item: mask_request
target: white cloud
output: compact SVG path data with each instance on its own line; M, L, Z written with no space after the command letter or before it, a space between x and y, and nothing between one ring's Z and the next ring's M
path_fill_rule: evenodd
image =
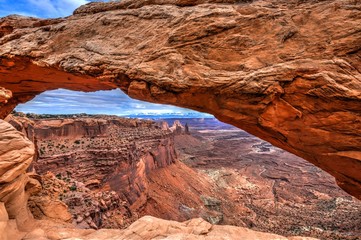
M137 109L144 109L147 107L143 104L134 104L134 106L133 107Z
M35 6L38 10L42 11L45 16L50 17L58 17L71 15L74 10L81 5L83 5L89 2L88 0L28 0L29 4L30 5Z

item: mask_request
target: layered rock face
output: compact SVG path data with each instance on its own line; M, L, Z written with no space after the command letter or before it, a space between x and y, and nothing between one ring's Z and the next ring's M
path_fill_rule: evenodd
M359 1L350 0L300 1L277 1L271 0L249 1L221 1L216 0L192 1L129 1L118 3L93 3L77 9L74 15L67 18L48 20L11 16L0 20L1 31L0 44L0 74L2 91L10 90L13 96L3 103L0 111L3 118L19 103L27 101L43 91L62 87L75 90L90 91L119 87L131 97L153 102L166 103L211 113L221 120L230 123L272 143L309 161L333 175L344 190L361 199L360 151L361 147L360 117L361 101L361 75L360 46L361 6Z
M38 151L38 157L34 163L34 167L39 174L44 174L49 171L62 178L73 178L84 183L88 187L92 189L100 188L113 190L124 196L130 204L134 203L143 193L146 186L147 175L154 169L168 166L176 162L176 155L173 142L174 133L169 129L161 130L157 123L151 121L102 116L82 118L48 119L29 119L21 117L10 117L6 119L21 131L25 132L34 142Z
M177 161L173 138L176 136L189 134L188 129L182 126L178 120L170 128L167 123L157 123L153 121L130 119L108 116L62 116L50 119L35 115L31 118L9 115L6 120L30 138L35 144L38 153L32 167L41 175L43 190L30 199L30 206L34 214L38 219L55 218L74 222L80 228L95 228L104 227L123 228L143 215L151 214L159 217L176 220L185 220L198 216L212 217L214 212L202 209L203 204L199 196L201 192L207 195L211 194L211 185L203 181L201 176Z

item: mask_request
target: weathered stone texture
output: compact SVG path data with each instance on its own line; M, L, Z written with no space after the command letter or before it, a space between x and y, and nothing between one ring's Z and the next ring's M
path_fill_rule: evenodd
M155 1L125 1L107 4L101 3L84 6L75 11L75 15L63 19L43 20L13 16L1 19L0 58L0 72L1 86L12 91L13 97L1 106L0 115L4 118L19 102L25 102L44 91L61 87L75 90L92 91L119 87L132 97L152 102L172 104L214 114L219 119L243 129L309 161L335 176L339 185L346 191L361 199L361 60L361 2L356 0L288 1L261 0L257 1Z

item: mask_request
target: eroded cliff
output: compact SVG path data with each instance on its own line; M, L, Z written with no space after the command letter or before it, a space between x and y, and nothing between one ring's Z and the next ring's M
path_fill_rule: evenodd
M0 148L4 150L0 156L0 163L3 170L9 163L12 170L4 172L0 187L1 207L0 215L1 239L108 239L112 238L121 239L148 239L172 237L195 239L216 239L226 235L234 239L241 237L245 239L309 239L301 237L283 237L278 235L253 231L244 228L228 226L215 226L201 219L193 219L183 223L162 220L151 217L143 217L124 230L110 229L92 230L74 229L76 223L78 228L91 227L97 229L102 221L112 224L116 221L122 221L119 212L130 211L127 206L114 191L108 191L104 188L100 191L92 193L78 181L71 178L73 174L82 169L79 163L77 168L73 165L68 167L65 178L59 179L49 172L41 177L33 173L26 173L35 153L34 143L25 138L25 133L20 133L7 123L0 120L1 137ZM164 214L171 216L173 210L179 216L184 211L188 212L187 218L193 215L188 211L195 211L191 206L201 206L200 194L202 201L208 202L213 201L211 197L206 198L201 195L206 193L211 194L208 189L202 189L202 179L194 172L179 163L175 163L163 168L159 166L151 169L147 174L149 187L145 188L134 204L140 213L152 212L159 215ZM84 141L90 134L95 139L113 133L112 138L123 136L137 136L146 137L150 132L157 141L156 132L165 132L160 127L152 129L155 125L146 121L105 119L107 127L96 133L82 130L88 127L92 128L105 120L93 119L83 119L83 124L79 124L80 119L73 120L69 119L64 120L65 124L60 124L58 120L44 120L35 121L24 118L14 118L10 116L7 120L29 135L33 136L39 152L38 161L51 152L60 150L44 149L44 153L40 153L42 141L51 139L58 142L64 139L79 138ZM39 179L42 183L43 190L31 197L30 206L34 214L47 215L41 220L34 220L27 207L28 196L40 191ZM178 121L172 127L174 134L180 134L181 125ZM77 126L73 131L67 134L61 128L67 129L69 124ZM72 225L66 222L72 220L72 215L76 209L78 214ZM136 166L142 161L142 155L140 159L132 159L131 165ZM169 127L161 139L171 136ZM112 124L116 124L122 131L121 136L116 130ZM137 145L141 145L142 140L132 139ZM145 171L147 163L144 163L141 168ZM81 146L77 146L73 151L81 150ZM66 202L68 206L59 200L58 196ZM173 204L183 206L183 211ZM113 147L120 147L115 140ZM109 217L108 222L106 217L100 218L102 214ZM80 194L88 196L82 200ZM163 201L165 197L169 200L167 204ZM123 166L121 159L117 163ZM47 129L44 135L42 128ZM122 189L123 193L130 189ZM107 184L107 179L101 185ZM188 177L188 181L181 180ZM151 157L157 156L154 152ZM146 156L147 150L142 154ZM113 172L118 170L113 167ZM67 152L63 147L63 153ZM35 168L41 168L35 164ZM82 178L74 174L76 178ZM129 149L125 151L132 153ZM62 170L55 168L51 170ZM166 127L166 123L161 126ZM39 133L39 137L34 132Z
M19 132L9 124L1 120L0 125L0 193L0 239L7 239L7 235L9 235L9 239L16 238L16 229L23 231L29 231L33 226L33 218L27 206L28 199L31 194L40 190L40 183L35 179L31 177L31 173L26 173L26 171L33 159L34 153L34 144L26 138L25 135ZM15 231L7 231L10 229Z
M70 208L75 220L84 227L95 226L93 227L107 226L103 223L106 219L105 212L124 212L118 218L117 222L124 220L133 221L138 218L134 216L139 208L148 203L150 173L156 169L163 168L175 163L177 159L173 138L177 134L182 134L181 126L176 125L172 128L161 128L158 123L153 121L121 118L113 116L90 116L82 117L68 116L63 118L43 119L39 116L31 118L10 115L5 119L12 125L25 134L34 142L37 154L31 168L41 175L45 190L36 199L32 199L35 210L55 216L48 209L60 207L51 205L51 201L63 200ZM86 224L85 220L90 217L90 223ZM89 190L96 190L95 195ZM103 200L102 195L106 195Z
M123 1L119 3L93 3L77 9L74 15L66 18L45 20L12 16L0 20L1 31L0 46L0 71L2 99L1 117L5 117L18 103L27 101L43 91L62 87L75 90L92 91L119 87L131 97L153 102L166 103L211 113L219 119L241 128L307 160L333 175L344 190L360 199L361 190L361 129L360 125L361 93L360 29L361 23L361 6L359 1L350 0L300 1L277 1L271 0L249 1L155 1Z

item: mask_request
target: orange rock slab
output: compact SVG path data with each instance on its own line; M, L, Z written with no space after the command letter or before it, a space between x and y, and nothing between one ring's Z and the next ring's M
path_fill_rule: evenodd
M74 15L67 18L44 20L11 16L0 20L2 28L0 39L0 86L11 91L13 96L1 105L0 117L4 118L18 103L26 102L43 91L59 88L87 91L104 90L118 87L132 97L152 102L171 104L213 114L219 119L243 129L273 144L305 159L333 175L344 190L361 200L361 33L361 2L348 0L302 1L291 0L229 1L208 0L191 2L187 1L146 1L123 1L119 3L91 3L76 10Z

